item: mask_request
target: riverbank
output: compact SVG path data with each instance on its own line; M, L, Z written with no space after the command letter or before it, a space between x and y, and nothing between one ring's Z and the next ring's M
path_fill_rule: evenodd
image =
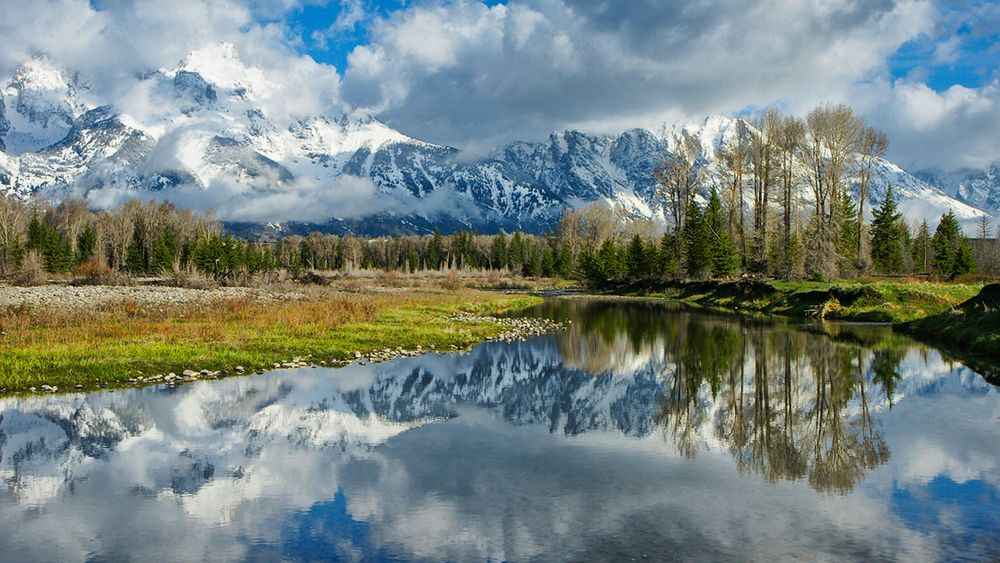
M731 312L764 314L807 319L823 319L853 322L890 322L895 330L941 348L996 381L1000 359L1000 284L989 285L915 281L827 282L794 282L741 280L730 282L661 282L651 285L618 288L616 294L676 299L682 302Z
M82 390L221 377L279 367L344 364L353 361L376 361L433 350L460 349L488 339L510 339L554 328L507 322L489 316L534 305L541 299L521 294L508 294L467 289L369 287L352 289L294 285L274 288L224 288L209 290L149 287L136 288L48 286L36 289L0 287L0 393Z
M750 312L798 318L824 319L860 322L883 322L895 324L928 317L948 310L975 296L982 288L983 284L961 284L930 282L881 281L865 282L792 282L742 280L729 282L661 282L643 287L622 287L618 294L671 298L701 306L739 312Z
M1000 362L1000 284L992 284L986 286L975 296L955 307L932 316L903 323L898 326L899 330L923 340L937 343L953 354L964 359L969 365L995 382L1000 381L1000 371L997 367Z

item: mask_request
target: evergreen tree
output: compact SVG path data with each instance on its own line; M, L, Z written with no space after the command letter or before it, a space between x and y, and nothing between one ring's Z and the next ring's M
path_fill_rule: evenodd
M152 268L154 272L162 272L169 271L173 268L173 264L177 251L176 244L176 240L171 229L164 229L157 238L152 259Z
M406 261L409 272L416 272L419 268L419 255L411 242L407 241L406 248Z
M526 239L525 252L525 258L522 267L522 275L525 277L539 277L542 273L542 266L543 258L541 249L536 245L530 244Z
M626 268L616 244L613 239L609 239L605 240L598 252L593 258L591 271L588 277L593 281L604 284L620 279L626 273Z
M501 232L494 237L491 247L491 262L494 269L502 269L508 266L508 251L507 238L505 234Z
M60 272L67 271L72 264L72 249L69 241L60 234L58 230L48 225L35 214L29 224L26 249L36 251L41 255L46 271L51 272Z
M838 254L841 258L840 268L841 272L854 272L862 265L857 254L858 244L857 238L859 230L860 219L858 215L858 209L853 199L847 192L842 190L837 194L836 215L838 222L838 227L836 247Z
M627 273L630 279L641 279L648 276L647 257L645 245L639 235L635 234L627 247L626 256Z
M573 273L573 263L572 250L569 242L563 242L559 248L555 265L556 269L556 275L563 278L569 278Z
M717 190L713 186L705 215L705 223L709 231L710 245L710 267L713 277L727 277L736 273L738 264L738 258L736 249L726 227L726 217Z
M553 277L557 274L556 259L556 253L550 245L545 244L542 252L541 269L541 275L548 278Z
M970 273L975 270L975 265L971 250L971 245L963 233L953 211L949 210L941 219L932 240L934 254L933 263L934 273L953 279L959 275Z
M443 244L443 238L440 229L435 229L433 236L427 247L426 256L426 268L430 270L436 270L440 269L445 259Z
M904 240L904 233L900 223L903 215L898 212L891 185L889 185L885 199L880 207L873 211L873 218L871 226L872 239L871 246L871 254L873 265L878 272L886 274L903 272L904 268L903 248Z
M680 270L679 261L676 250L677 248L676 233L667 231L663 236L660 243L659 262L659 275L671 278L675 278L679 276Z
M147 269L147 261L142 243L142 232L138 224L136 226L126 252L125 266L128 271L134 274L146 273Z
M956 253L952 269L951 277L953 278L960 275L974 273L976 272L976 266L971 241L966 237L963 236Z
M683 227L683 232L686 274L691 277L702 277L708 272L710 265L710 251L711 243L709 229L704 217L703 211L692 197L689 202Z
M520 231L516 231L511 238L508 250L508 254L509 268L514 269L521 268L527 258L527 241Z
M95 255L97 244L97 235L93 225L87 225L87 227L81 232L77 238L77 253L75 261L77 265L88 262Z
M933 251L932 242L928 224L925 219L919 227L917 235L913 240L912 249L912 258L914 270L919 273L926 273L930 272L932 263Z

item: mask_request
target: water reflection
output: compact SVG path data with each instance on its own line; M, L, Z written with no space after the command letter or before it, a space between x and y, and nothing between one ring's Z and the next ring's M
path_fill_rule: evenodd
M797 327L732 316L714 315L677 309L665 320L662 305L638 302L631 303L563 300L548 303L535 314L575 320L576 324L558 338L558 353L567 365L595 373L627 374L651 365L663 387L659 408L652 418L666 439L686 458L692 458L710 445L726 447L741 473L757 473L772 481L806 479L817 491L846 494L871 470L887 462L891 454L872 411L891 408L899 367L911 342L894 336L890 328L877 326L820 325Z
M1000 403L995 389L971 371L880 327L791 326L692 312L650 303L550 301L532 313L574 321L570 331L526 342L488 344L462 354L403 359L381 365L277 372L259 377L118 392L0 401L0 551L13 560L155 559L566 559L656 556L769 559L811 552L823 556L928 559L985 554L998 547L1000 451L996 437ZM757 528L766 513L768 534Z

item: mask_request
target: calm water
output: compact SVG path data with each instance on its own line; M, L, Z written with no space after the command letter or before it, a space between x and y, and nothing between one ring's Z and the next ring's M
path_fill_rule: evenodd
M138 390L0 401L0 560L157 560L336 559L353 560L776 559L883 559L916 561L1000 558L1000 394L976 373L882 327L778 325L682 310L666 304L555 300L532 313L573 321L570 331L521 343L482 345L467 353L404 359L377 365L278 371L263 376Z

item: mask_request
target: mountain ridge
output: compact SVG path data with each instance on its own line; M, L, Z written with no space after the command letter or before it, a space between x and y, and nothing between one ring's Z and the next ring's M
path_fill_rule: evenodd
M713 115L699 125L674 126L661 138L646 129L632 129L616 135L595 135L573 130L552 133L541 141L514 141L482 157L407 136L370 115L331 112L315 115L280 114L273 102L285 93L256 67L244 65L232 44L219 43L191 53L171 69L159 69L134 77L126 108L102 99L76 75L42 57L24 63L0 94L0 190L21 197L85 197L92 207L110 207L130 198L167 199L186 207L215 209L222 220L247 233L267 233L269 224L281 224L286 232L324 231L337 233L384 234L459 230L548 232L565 209L603 200L629 216L663 222L666 215L651 172L675 148L673 133L697 134L701 148L698 163L709 174L715 165L715 151L734 136L739 119ZM911 220L927 219L932 223L950 207L968 227L983 213L977 206L991 204L991 196L964 197L960 191L949 194L888 161L879 160L867 208L879 204L889 183L895 187L903 211ZM801 204L808 205L810 194L804 189ZM999 185L994 196L1000 209Z

